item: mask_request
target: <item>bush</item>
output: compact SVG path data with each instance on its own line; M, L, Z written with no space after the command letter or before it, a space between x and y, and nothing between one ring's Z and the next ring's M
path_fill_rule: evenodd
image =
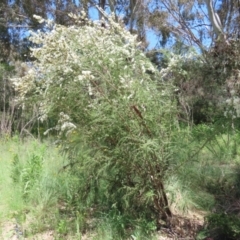
M236 240L240 238L240 220L238 216L230 214L220 213L214 213L206 217L206 229L208 233L209 234L217 240Z
M58 25L52 26L53 31L46 33L40 33L32 37L33 41L43 47L33 49L33 55L37 60L32 68L26 76L15 81L16 88L24 99L34 99L38 104L42 112L41 119L59 119L57 126L47 131L56 130L59 134L58 141L63 149L67 151L71 160L70 165L70 173L78 177L79 181L72 202L78 205L84 206L88 209L92 208L97 212L112 209L122 215L122 219L126 216L130 216L135 219L147 218L150 222L155 221L158 226L163 219L166 223L171 216L165 189L164 183L172 158L172 134L177 129L175 124L176 108L172 95L172 86L162 80L160 75L146 57L138 48L137 39L109 17L108 22L109 27L105 28L91 22L83 26L66 27ZM83 17L72 16L78 25L83 21L88 21Z

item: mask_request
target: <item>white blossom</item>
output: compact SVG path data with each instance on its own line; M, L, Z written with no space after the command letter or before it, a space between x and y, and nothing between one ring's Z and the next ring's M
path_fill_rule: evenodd
M51 21L45 23L50 24L53 30L48 32L32 32L29 40L41 47L32 48L32 57L38 61L34 61L24 77L17 77L12 79L15 88L19 95L19 100L28 100L29 93L36 95L40 110L39 120L43 121L47 119L52 110L58 118L58 124L50 130L57 130L61 134L67 134L78 126L72 120L71 110L67 104L81 104L80 94L84 94L89 97L84 108L98 109L100 103L99 99L113 90L122 93L122 99L131 101L135 96L135 92L134 87L137 83L146 84L145 79L150 79L149 74L145 74L147 70L157 74L157 70L141 51L139 51L137 37L132 35L129 31L116 22L113 15L109 16L103 13L108 23L108 28L106 29L86 19L86 13L82 12L80 16L70 13L69 16L77 23L84 18L87 24L83 26L70 26L52 25ZM38 16L33 16L41 23L45 20ZM173 67L177 65L177 60L170 65ZM57 109L60 105L63 109ZM146 90L150 89L146 86Z

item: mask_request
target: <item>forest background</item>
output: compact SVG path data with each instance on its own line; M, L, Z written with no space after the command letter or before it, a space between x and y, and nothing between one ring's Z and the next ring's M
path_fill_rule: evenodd
M45 0L7 0L0 3L0 85L0 121L2 149L1 168L3 173L0 180L2 193L0 207L4 209L1 218L3 233L28 238L48 232L56 239L158 239L162 237L208 239L240 239L239 202L239 159L240 75L240 1L226 0L180 0L147 1L141 0L120 1L116 0L103 1ZM20 228L4 233L7 222L13 222ZM49 239L45 236L40 235L40 239Z

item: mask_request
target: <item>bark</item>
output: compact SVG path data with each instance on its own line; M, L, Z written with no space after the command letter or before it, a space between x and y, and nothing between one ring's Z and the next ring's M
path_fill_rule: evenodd
M222 25L220 19L218 15L214 10L212 0L205 0L207 7L208 11L208 15L213 28L214 33L216 34L218 38L224 37L224 33Z

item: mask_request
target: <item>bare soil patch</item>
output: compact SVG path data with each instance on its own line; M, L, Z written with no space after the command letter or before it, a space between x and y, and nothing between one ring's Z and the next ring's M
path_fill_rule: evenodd
M37 234L33 236L25 238L24 236L23 238L21 231L14 221L9 221L1 224L1 235L0 239L3 240L55 240L53 231L47 231L40 233Z

